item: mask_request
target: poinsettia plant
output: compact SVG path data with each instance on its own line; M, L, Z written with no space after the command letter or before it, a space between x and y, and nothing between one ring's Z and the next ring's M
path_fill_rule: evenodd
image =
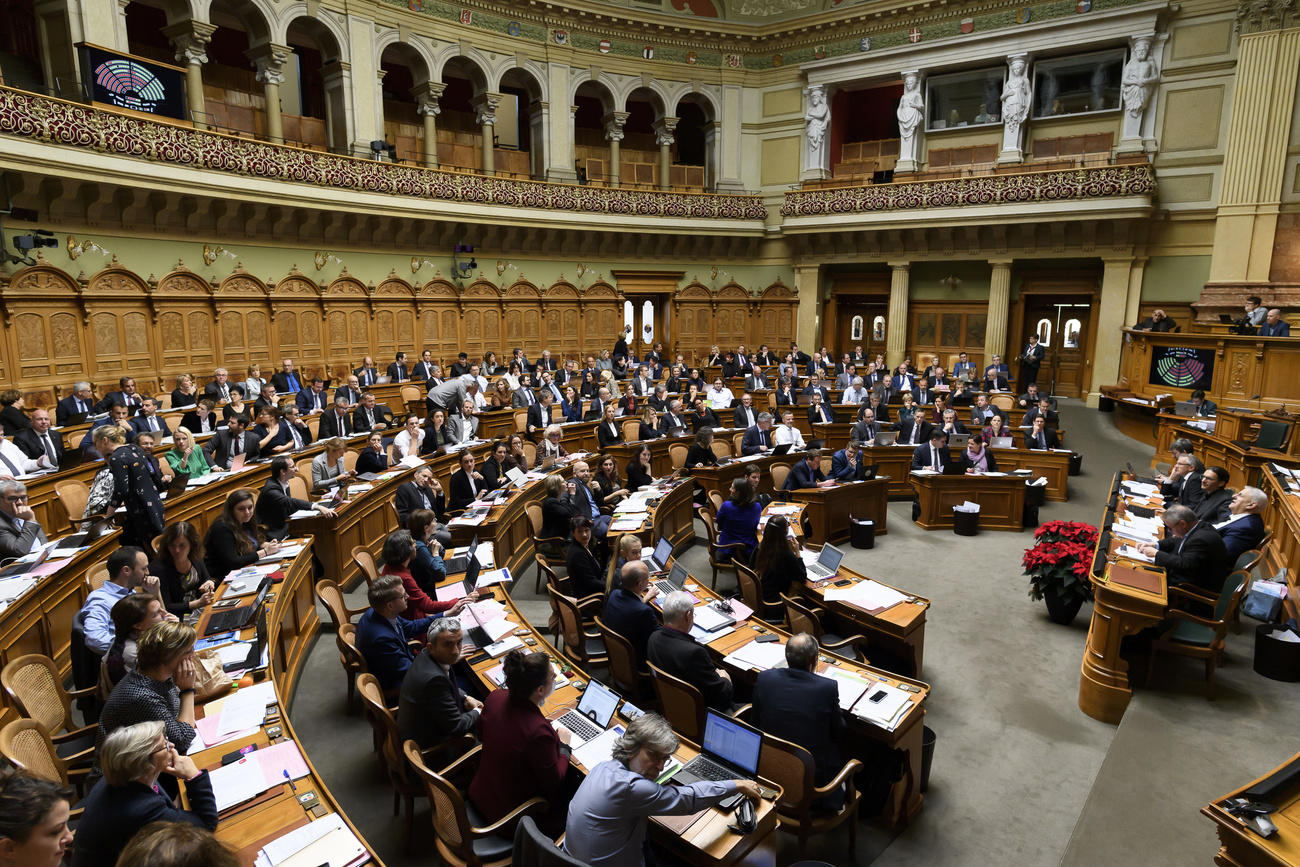
M1035 533L1035 546L1025 551L1022 563L1025 573L1030 579L1029 595L1036 600L1043 599L1044 591L1050 588L1065 599L1077 598L1083 601L1092 599L1092 587L1088 575L1097 538L1097 529L1083 522L1051 521L1041 525Z

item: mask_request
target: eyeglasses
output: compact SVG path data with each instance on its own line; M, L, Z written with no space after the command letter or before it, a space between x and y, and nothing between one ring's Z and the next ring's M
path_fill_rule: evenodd
M22 494L20 495L8 495L5 497L6 501L11 502L24 502L28 500L28 494Z

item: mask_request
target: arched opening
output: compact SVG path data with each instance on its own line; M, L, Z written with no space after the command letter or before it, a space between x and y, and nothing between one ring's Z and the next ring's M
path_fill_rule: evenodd
M31 0L0 0L0 67L9 86L73 100L83 99L68 15L69 4L36 4ZM104 43L112 44L110 36Z
M504 97L497 113L498 121L496 131L501 160L497 169L541 180L546 176L545 152L547 113L543 108L542 90L539 81L530 73L520 67L505 71L498 89Z
M632 91L628 96L625 108L628 114L622 160L624 169L623 184L634 183L638 186L663 188L668 185L673 146L675 142L675 118L667 118L667 111L659 94L647 87L641 87Z
M700 94L692 93L681 97L676 108L676 114L679 118L676 130L676 157L672 163L671 186L695 189L713 189L717 183L716 166L718 124L711 103Z
M482 171L484 167L483 126L477 120L478 114L475 103L486 91L486 78L481 69L468 58L457 56L448 60L443 69L441 79L445 86L440 101L442 112L439 116L439 154L441 163L469 170Z
M617 185L619 177L620 152L624 130L625 113L616 111L613 95L604 85L594 81L585 81L577 88L573 103L576 108L573 115L575 171L580 184Z
M411 46L404 43L396 43L386 47L381 55L379 81L383 115L383 139L392 146L397 160L421 163L425 161L424 139L425 133L423 117L420 112L420 85L428 83L429 71L423 58Z
M347 153L351 137L348 131L346 94L350 75L342 63L343 58L336 39L322 23L313 18L299 17L290 23L286 36L286 42L297 62L297 78L286 75L285 84L279 92L285 139L312 147L325 147L334 152Z
M854 89L837 89L831 97L831 121L828 142L831 172L834 177L871 178L878 172L892 172L898 160L900 146L897 107L903 93L902 81L891 81Z

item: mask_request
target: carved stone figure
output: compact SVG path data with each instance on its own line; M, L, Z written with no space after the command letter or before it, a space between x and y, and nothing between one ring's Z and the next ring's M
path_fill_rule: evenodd
M1150 102L1159 74L1155 63L1150 57L1150 40L1145 37L1134 38L1131 56L1123 71L1122 82L1122 94L1124 113L1123 131L1122 138L1140 138L1143 115Z
M804 167L805 173L812 172L817 176L824 176L829 168L827 148L827 136L830 119L830 110L826 97L825 85L810 85L804 89L809 104L805 114L805 154Z
M1009 58L1009 73L1001 95L1002 115L1004 126L1003 143L999 161L1019 161L1022 157L1021 142L1021 127L1029 113L1031 101L1031 87L1026 71L1028 67L1024 55L1014 55Z
M918 132L924 119L924 100L921 90L919 73L914 71L904 73L904 91L899 103L896 114L900 131L900 150L897 171L915 171L919 145L919 137Z

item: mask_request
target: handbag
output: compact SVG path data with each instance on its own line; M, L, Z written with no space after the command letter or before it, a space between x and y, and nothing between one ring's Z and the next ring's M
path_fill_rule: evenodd
M1242 603L1241 611L1245 615L1264 622L1273 622L1279 613L1288 588L1286 584L1267 581L1256 581Z
M196 702L203 702L226 692L233 686L233 680L224 670L220 658L214 650L202 650L194 654L196 673L194 688Z

